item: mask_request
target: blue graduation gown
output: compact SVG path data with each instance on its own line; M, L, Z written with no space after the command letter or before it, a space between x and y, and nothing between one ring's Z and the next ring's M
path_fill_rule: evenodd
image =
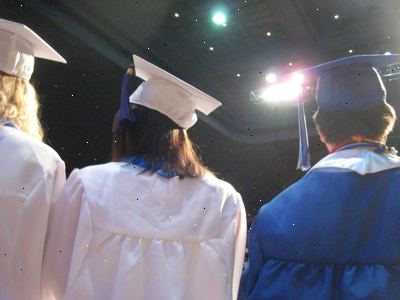
M261 208L253 223L249 240L249 264L242 277L239 299L259 300L268 299L400 299L400 159L395 155L379 154L364 148L355 148L333 154L324 159L299 181L285 190L269 203Z

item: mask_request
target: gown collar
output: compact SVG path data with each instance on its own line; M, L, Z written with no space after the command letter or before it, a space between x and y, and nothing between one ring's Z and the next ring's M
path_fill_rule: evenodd
M165 165L165 163L161 161L155 162L149 159L142 156L130 156L119 161L122 162L130 164L128 165L133 165L138 166L146 170L156 173L161 176L166 178L170 178L177 177L177 176L176 172L172 171L166 170Z
M14 121L10 120L9 118L5 118L4 121L5 122L2 122L1 126L5 126L17 129L19 129L19 128Z
M397 151L393 148L389 148L385 145L377 143L357 143L353 144L349 144L341 147L334 152L328 155L318 162L309 172L316 169L334 169L345 172L353 171L361 175L375 173L395 168L400 168L400 157L396 155Z

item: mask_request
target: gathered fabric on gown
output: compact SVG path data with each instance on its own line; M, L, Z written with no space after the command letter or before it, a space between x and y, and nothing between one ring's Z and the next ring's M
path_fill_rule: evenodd
M143 172L142 167L122 162L114 162L73 171L52 216L52 226L46 247L44 280L47 286L43 291L44 299L109 299L166 299L170 300L191 299L232 299L236 296L243 260L246 235L245 213L241 197L232 186L212 175L205 175L199 178L186 178L182 180L177 177L166 178L156 173Z
M269 203L263 206L252 224L249 242L249 263L242 277L239 299L259 300L270 299L400 299L400 158L393 154L376 152L361 145L356 144L345 147L323 159L300 180L280 194Z

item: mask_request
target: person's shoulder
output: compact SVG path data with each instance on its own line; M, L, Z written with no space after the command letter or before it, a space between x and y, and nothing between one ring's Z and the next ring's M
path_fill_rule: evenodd
M121 163L115 162L109 162L107 163L95 165L91 165L78 170L81 178L81 180L93 180L98 181L102 178L107 178L113 174L115 174L120 173L121 169Z
M108 175L112 173L118 172L120 171L121 163L115 162L110 162L106 163L87 166L79 170L82 176L88 177L89 176L96 176Z
M36 163L42 167L43 171L53 171L56 165L64 163L56 151L48 145L41 141L36 139L21 131L10 128L10 133L8 136L7 141L9 144L11 150L12 148L14 153L19 155L24 158L24 161L28 161L32 163Z
M302 205L310 199L303 194L306 194L313 189L312 185L309 181L311 178L306 175L282 191L277 195L270 201L261 207L258 214L261 215L269 214L271 210L278 211L285 210L289 207L295 206L300 203Z
M238 194L238 193L232 185L226 181L223 180L216 177L213 173L207 173L200 177L201 182L205 185L209 187L209 188L218 192L222 192L228 194Z

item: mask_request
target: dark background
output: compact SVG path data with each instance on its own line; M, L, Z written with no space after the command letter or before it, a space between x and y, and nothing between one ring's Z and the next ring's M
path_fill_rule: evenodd
M68 174L72 169L106 162L110 160L111 126L112 118L119 105L120 85L124 69L130 62L132 53L137 54L176 75L220 100L224 105L209 117L200 116L201 120L189 132L194 142L198 144L204 161L219 177L231 183L242 195L248 212L252 214L282 190L302 176L304 172L296 171L298 151L297 128L297 109L295 105L279 105L257 104L250 100L250 91L265 85L264 76L271 71L282 74L334 59L354 54L400 52L399 18L400 0L310 0L180 1L159 0L139 1L118 0L54 1L49 0L13 1L0 0L0 17L26 24L48 42L68 61L67 65L36 59L35 71L31 80L38 90L42 105L42 118L46 131L46 140L66 162ZM306 103L312 158L314 163L328 153L315 135L310 117L315 109L312 84ZM397 79L398 65L381 71L383 76L389 72L391 81L386 80L389 101L398 109L400 85ZM228 16L227 27L218 27L211 23L211 14L217 8L224 8ZM389 145L400 146L397 127ZM179 12L179 19L174 16L175 12ZM211 45L215 51L208 50Z

